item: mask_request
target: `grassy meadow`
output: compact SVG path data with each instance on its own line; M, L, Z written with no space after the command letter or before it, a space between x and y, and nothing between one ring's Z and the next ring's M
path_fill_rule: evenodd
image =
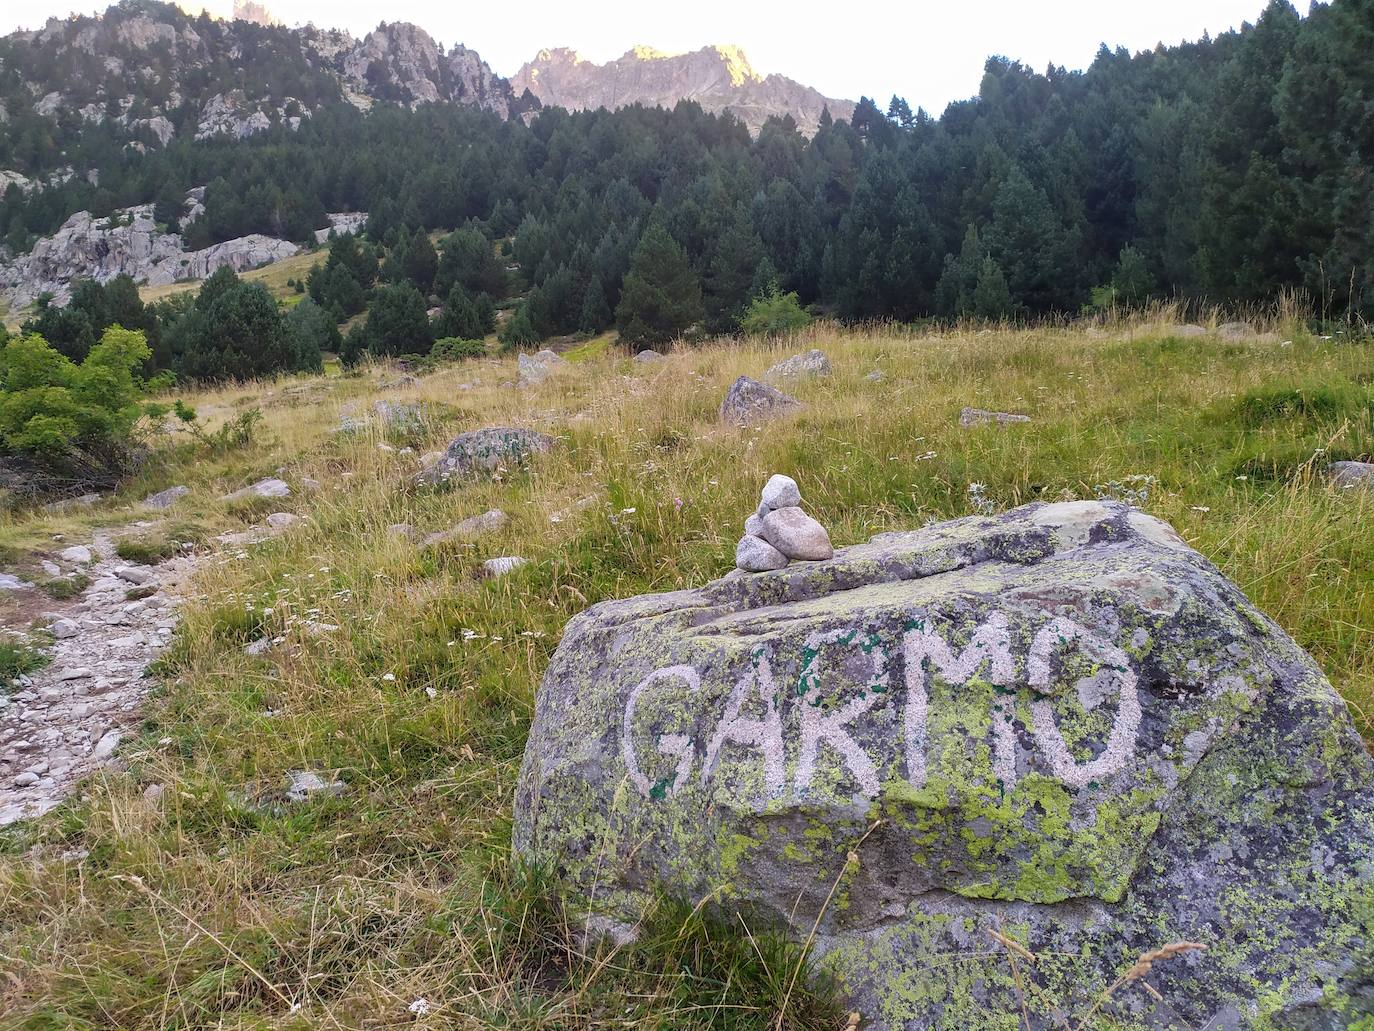
M720 341L640 365L603 339L573 351L574 367L532 391L516 390L513 358L465 362L413 380L388 366L189 394L212 428L255 406L263 415L254 444L217 454L179 435L114 500L79 514L9 516L0 527L0 549L18 569L94 527L159 517L135 506L150 491L185 482L193 493L140 535L231 530L282 508L307 518L281 538L208 554L174 646L161 661L144 733L120 750L125 768L91 780L82 795L40 821L0 831L0 1028L64 1028L846 1028L849 1019L822 982L796 978L805 955L741 921L722 926L665 901L632 947L585 949L550 885L513 865L509 851L512 796L539 679L567 619L595 601L704 583L731 569L735 543L769 473L790 473L838 546L995 506L1098 496L1124 498L1171 523L1318 658L1369 741L1374 730L1374 492L1332 489L1320 474L1326 461L1374 453L1374 350L1279 324L1271 342L1173 337L1166 321L1092 328L919 332L817 328L788 342ZM464 430L504 423L533 426L559 437L559 447L531 468L434 492L410 486L421 456ZM805 411L757 430L721 425L716 410L730 381L813 345L831 356L833 376L794 387ZM376 399L425 402L426 423L403 436L334 433L342 413L364 414ZM425 550L387 530L402 521L427 534L494 507L512 517L494 536ZM282 798L289 770L337 775L346 793L290 806ZM291 498L230 508L218 496L279 470L295 489ZM1031 425L960 429L962 405L1030 413ZM498 581L477 578L481 559L518 553L533 561ZM245 655L244 644L266 634L280 643L260 657ZM1106 986L1084 985L1082 1003Z

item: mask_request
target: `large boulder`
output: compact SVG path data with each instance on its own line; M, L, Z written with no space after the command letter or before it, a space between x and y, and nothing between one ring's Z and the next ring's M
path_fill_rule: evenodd
M461 434L452 441L441 457L417 474L416 481L422 484L438 484L453 478L495 472L501 467L522 465L535 455L549 451L554 443L553 438L533 430L523 428L498 426Z
M723 579L697 589L599 604L572 620L542 682L515 801L516 853L560 876L596 925L629 932L654 890L779 926L805 941L815 928L816 955L872 1029L1017 1027L1021 994L1036 1029L1084 1019L1099 994L1148 950L1186 940L1208 949L1157 962L1147 980L1162 1000L1129 983L1103 1005L1114 1026L1345 1028L1374 1005L1374 766L1341 701L1310 657L1165 524L1116 502L1079 502L1031 507L880 536L821 562ZM1033 993L1019 991L1005 952L986 933L999 927L1039 955Z
M720 413L722 420L742 427L752 425L798 411L802 407L796 399L771 386L748 377L741 376L732 384L722 402Z

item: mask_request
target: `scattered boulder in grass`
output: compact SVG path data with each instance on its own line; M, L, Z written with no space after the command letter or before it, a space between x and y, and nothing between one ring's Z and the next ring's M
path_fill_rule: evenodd
M427 535L423 541L424 547L431 547L454 541L471 541L478 537L502 530L509 522L509 517L504 511L494 509L464 520L450 529Z
M517 556L504 556L490 559L483 562L482 567L483 576L488 579L495 579L506 575L527 563L527 559Z
M190 494L190 488L183 485L178 485L153 494L145 498L143 502L143 506L159 509L167 509L171 507L180 499Z
M721 405L720 416L725 421L741 428L797 412L803 407L796 399L769 385L750 378L742 376L731 385Z
M801 354L795 355L776 364L765 372L763 379L769 382L828 376L833 369L827 356L817 348Z
M268 515L265 519L266 524L275 531L283 531L295 525L301 521L301 517L293 513L281 512L275 512Z
M60 500L43 505L43 510L48 512L59 513L91 507L103 500L105 495L98 493L88 493L79 496Z
M1343 488L1361 488L1374 491L1374 464L1356 461L1341 461L1332 463L1327 468L1328 475L1336 486Z
M965 428L994 424L1001 426L1028 423L1032 421L1030 417L1025 415L985 410L971 407L965 407L961 410L960 419L960 425Z
M1342 1028L1374 1002L1374 765L1339 695L1291 638L1164 523L1118 502L1073 502L945 522L838 550L833 559L754 576L737 573L699 588L601 603L571 620L542 680L515 798L513 846L522 862L559 872L571 907L633 926L658 894L771 923L813 947L817 966L875 1031L985 1027L988 1013L1018 1014L1018 982L988 932L1009 919L1025 948L1053 959L1064 1023L1076 1026L1134 958L1174 941L1208 946L1156 964L1151 981L1162 997L1117 994L1113 1011L1133 1026L1248 1027L1262 998L1265 1027Z
M1259 333L1254 326L1247 322L1237 321L1222 324L1217 327L1216 334L1219 339L1232 342L1253 338Z
M1205 327L1194 324L1185 324L1172 327L1168 334L1178 338L1187 339L1201 337L1209 335L1209 331Z
M307 770L288 771L288 784L285 795L289 801L297 803L304 802L316 796L338 796L346 790L346 785L340 780L331 778L327 779L316 772Z
M518 375L518 384L522 389L542 384L553 374L571 367L569 363L554 351L546 349L531 355L522 352L517 357Z
M402 433L411 433L420 431L424 426L426 418L426 407L420 403L405 403L382 400L376 400L373 407L379 423L387 432Z
M288 484L281 479L272 477L263 479L245 487L222 496L219 500L232 502L254 498L281 498L290 496L291 490Z
M548 452L553 446L554 438L530 429L496 426L461 434L453 440L443 454L416 475L415 482L424 485L440 484L452 478L494 473L502 467L523 465L535 455Z
M386 531L389 535L399 537L411 541L418 540L420 536L419 532L409 523L396 523L388 526Z
M641 364L655 363L663 360L663 355L652 349L645 349L634 354L634 361Z
M60 557L67 562L79 565L90 564L94 559L93 553L89 547L82 545L74 545L63 549L60 553Z

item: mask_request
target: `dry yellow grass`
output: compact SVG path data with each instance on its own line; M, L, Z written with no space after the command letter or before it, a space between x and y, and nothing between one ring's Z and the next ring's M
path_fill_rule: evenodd
M552 894L513 871L509 856L510 801L538 679L566 621L589 602L704 582L730 569L737 530L768 473L792 473L838 545L971 512L970 483L997 506L1106 493L1129 497L1175 526L1314 653L1374 738L1374 495L1331 489L1317 473L1330 456L1372 451L1367 348L1292 332L1270 342L1173 339L1162 323L1081 329L846 332L821 325L798 340L718 342L640 366L615 349L592 348L574 368L530 392L517 391L512 360L470 361L412 381L392 369L221 388L189 398L213 425L256 405L265 415L257 446L214 460L181 445L101 511L62 522L70 534L89 521L134 518L129 502L176 482L194 490L173 514L227 527L242 519L214 499L274 471L322 484L283 503L308 521L279 541L220 555L204 567L144 736L124 752L128 770L92 781L82 801L0 839L0 1012L29 1027L377 1027L408 1021L413 1000L427 999L434 1027L844 1027L844 1016L820 991L795 982L798 954L737 929L728 935L678 911L661 915L643 944L618 955L583 955ZM530 470L432 493L409 486L420 456L463 430L503 423L533 426L559 437L559 447ZM834 376L796 387L806 410L757 432L721 426L716 411L729 381L812 345L831 355ZM432 532L493 507L511 513L510 526L486 540L422 552L386 530L395 522ZM376 398L427 405L425 427L409 437L334 432L347 405L362 415ZM348 795L289 809L272 803L289 769L329 770L348 783ZM1036 421L1010 432L960 430L957 413L964 404L1030 413ZM57 524L36 515L0 524L0 544L31 549ZM494 583L472 576L480 558L520 553L532 564ZM263 658L244 655L242 643L264 632L283 641ZM1289 391L1323 404L1280 415ZM1005 960L990 954L985 976L1006 979ZM144 801L150 783L164 785L160 803Z

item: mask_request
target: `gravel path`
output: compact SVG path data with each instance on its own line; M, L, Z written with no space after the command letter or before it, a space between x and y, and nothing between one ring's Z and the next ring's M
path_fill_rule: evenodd
M90 546L94 560L83 569L93 582L82 595L67 602L44 601L42 623L48 623L56 638L49 666L31 675L21 689L7 696L0 692L0 826L40 815L58 805L82 778L110 762L122 736L137 727L140 706L151 684L142 673L169 643L178 620L178 592L204 556L181 556L152 567L128 563L115 556L110 533L98 531ZM128 600L126 593L139 586L157 588L147 599Z

